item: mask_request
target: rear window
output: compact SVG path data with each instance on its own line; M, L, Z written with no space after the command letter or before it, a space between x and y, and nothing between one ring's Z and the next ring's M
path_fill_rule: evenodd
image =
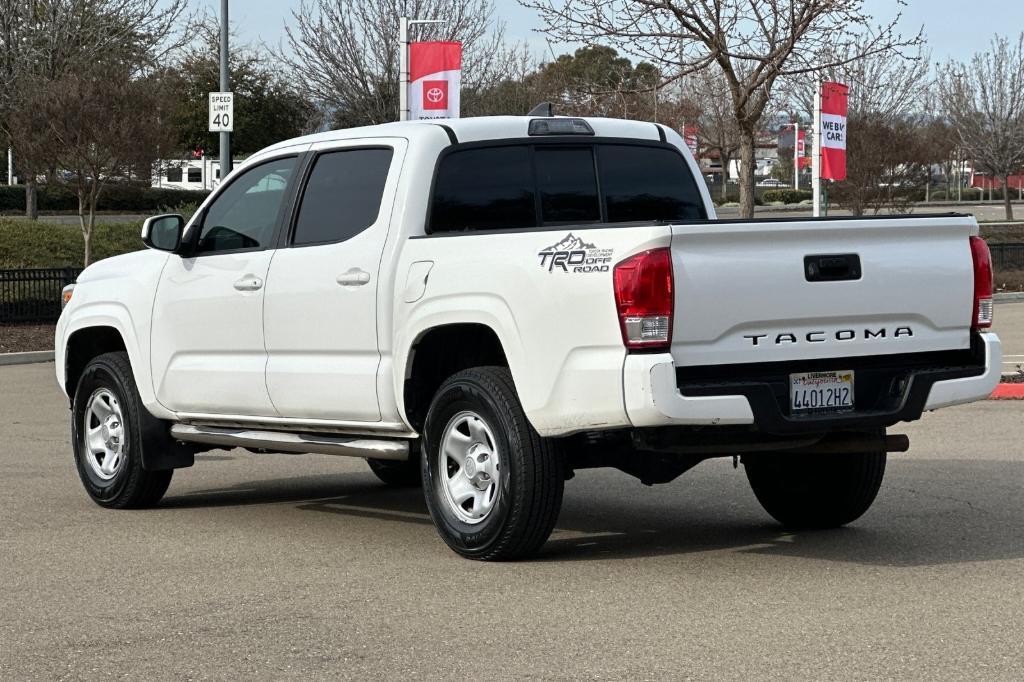
M601 218L600 205L597 187L597 178L592 147L563 148L555 147L540 147L535 150L537 189L540 197L541 223L546 224L599 222Z
M689 169L678 153L668 149L619 145L605 145L600 148L599 166L608 222L655 221L686 221L706 218L700 195Z
M526 146L506 146L465 150L446 156L436 178L431 210L431 223L433 231L449 231L517 228L533 224L535 220L535 203L531 164L530 148Z
M584 145L538 144L505 145L457 150L443 157L436 175L429 219L429 232L442 232L499 229L524 229L544 225L665 221L682 222L707 218L699 191L683 156L674 149L655 145L593 143Z

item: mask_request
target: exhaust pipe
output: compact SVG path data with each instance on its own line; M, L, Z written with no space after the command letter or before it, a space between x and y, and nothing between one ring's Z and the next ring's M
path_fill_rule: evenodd
M815 444L798 450L800 453L819 454L861 453L878 447L880 439L876 436L853 434L844 434L831 438L827 438ZM908 451L910 446L909 436L903 434L886 435L882 440L887 453L903 453Z

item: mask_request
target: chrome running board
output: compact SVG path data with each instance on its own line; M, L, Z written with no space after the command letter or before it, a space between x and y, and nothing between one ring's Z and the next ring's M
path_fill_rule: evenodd
M170 430L171 436L180 441L221 446L225 448L239 447L254 450L294 453L309 453L404 461L408 459L408 443L401 440L389 440L352 437L336 437L323 434L286 432L174 424Z

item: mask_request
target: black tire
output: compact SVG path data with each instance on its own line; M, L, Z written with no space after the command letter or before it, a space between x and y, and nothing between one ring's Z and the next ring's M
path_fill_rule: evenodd
M435 395L426 417L421 464L425 499L436 528L449 547L462 556L478 560L511 560L525 558L537 552L553 530L561 507L564 485L564 460L554 441L541 438L529 423L519 401L509 370L503 367L478 367L459 372L444 382ZM500 469L493 506L485 518L474 523L468 523L458 517L444 491L439 451L444 433L456 417L468 411L480 416L492 433Z
M887 455L883 442L880 438L877 449L861 453L814 454L794 453L766 453L744 457L744 466L748 480L758 501L767 512L784 526L796 529L815 529L836 528L856 520L868 510L874 501L883 480Z
M410 443L409 459L405 461L371 459L367 460L369 467L379 480L391 487L419 487L422 482L422 475L420 469L419 452L418 443Z
M150 507L158 503L165 493L171 480L174 470L146 471L142 463L142 425L144 417L149 417L139 397L129 359L125 352L114 352L97 356L87 365L75 390L72 412L72 440L77 470L86 492L94 502L103 507L121 509ZM103 479L87 461L86 433L83 427L85 412L91 397L105 389L117 400L121 411L123 442L120 453L123 460L111 478Z

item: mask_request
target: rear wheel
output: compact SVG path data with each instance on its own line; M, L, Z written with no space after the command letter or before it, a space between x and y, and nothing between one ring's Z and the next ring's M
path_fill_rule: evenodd
M854 521L867 511L875 499L883 480L887 454L880 438L878 448L860 453L840 454L766 453L744 457L744 466L748 480L756 497L766 511L779 522L788 527L809 529L838 527Z
M141 508L155 505L164 495L172 478L173 470L147 471L142 467L142 434L141 429L144 407L140 400L127 354L122 351L97 356L87 365L76 388L72 411L72 425L75 460L80 478L91 499L101 506L112 508Z
M508 560L526 557L536 552L550 535L560 510L564 484L564 463L560 452L552 441L540 437L526 419L507 367L481 367L465 370L449 378L438 390L427 414L421 463L425 499L437 530L446 543L463 557L484 560Z

